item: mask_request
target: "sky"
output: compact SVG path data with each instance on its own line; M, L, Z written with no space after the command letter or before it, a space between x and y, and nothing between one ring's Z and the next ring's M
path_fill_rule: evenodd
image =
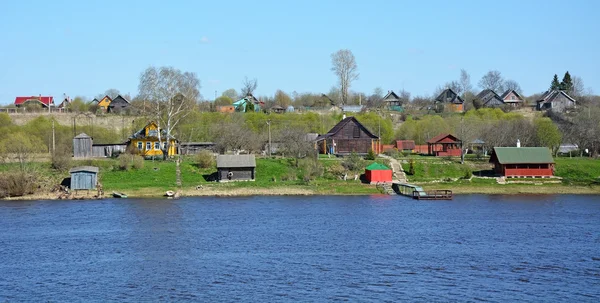
M588 0L556 1L552 0L458 1L351 1L308 0L270 1L192 1L120 0L56 1L7 0L0 3L0 104L11 104L16 96L51 95L59 99L65 94L71 97L82 96L90 99L112 87L135 97L141 72L149 66L172 66L181 70L196 73L201 81L203 98L211 100L228 88L239 90L245 77L258 79L257 95L274 95L275 91L327 93L338 81L331 69L331 54L341 49L350 49L355 56L360 75L350 89L371 94L376 87L397 91L404 89L414 95L431 96L437 87L458 79L461 69L468 70L473 86L488 70L499 70L505 78L517 80L526 95L542 92L548 88L554 74L561 76L568 70L572 76L579 76L594 93L600 93L600 20L597 16L600 1Z

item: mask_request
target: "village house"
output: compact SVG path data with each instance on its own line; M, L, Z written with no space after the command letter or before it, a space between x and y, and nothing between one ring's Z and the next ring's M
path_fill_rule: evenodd
M251 181L255 180L256 160L254 155L218 155L216 160L217 164L217 179L219 182L242 181Z
M40 96L20 97L16 97L14 103L15 106L18 107L26 106L28 104L39 104L44 108L52 107L55 106L54 102L54 98L51 96L44 96L38 95Z
M270 112L275 113L276 113L280 114L285 113L286 109L280 106L276 105L272 107L271 106Z
M464 100L449 87L441 92L439 96L435 98L434 105L438 106L442 105L445 110L452 112L464 112Z
M130 103L125 98L120 95L119 95L114 99L112 100L108 106L108 110L106 110L110 113L120 113L125 110L126 110L130 107Z
M428 155L439 157L450 156L454 156L458 157L461 156L462 150L461 146L462 144L461 140L454 136L448 133L444 133L434 137L427 141L428 149Z
M504 101L503 100L497 93L490 89L485 89L479 93L475 98L481 102L482 107L499 107L504 105Z
M327 134L321 135L316 139L317 145L320 153L324 154L345 155L350 154L353 152L359 154L366 154L371 150L377 153L380 145L379 137L375 135L370 131L355 118L356 117L344 117L344 119L332 128Z
M107 112L108 110L108 106L111 104L112 100L108 95L106 95L99 101L98 102L98 109L102 110L103 112Z
M252 94L248 94L248 95L241 99L233 103L233 105L236 111L241 112L246 112L247 107L249 102L250 103L254 105L254 111L256 112L260 112L262 107L264 106L264 102L262 102L254 97Z
M414 140L397 140L396 143L396 149L399 151L403 152L407 152L412 153L415 149L415 144Z
M550 149L543 147L520 147L518 143L517 147L495 147L491 156L489 162L494 164L494 171L499 175L505 177L525 178L526 177L550 177L554 175L554 161L552 157Z
M537 102L537 110L551 110L557 112L563 112L567 110L576 106L576 100L570 96L564 91L560 90L552 90L544 93L541 98Z
M163 128L161 131L161 138L160 142L158 137L159 133L159 126L154 122L150 122L145 127L134 134L130 137L127 144L129 148L134 147L142 156L147 157L163 156L163 150L167 150L166 132ZM174 138L170 138L170 146L168 152L168 156L172 156L177 154L177 140Z
M525 101L525 100L519 93L514 90L508 90L505 92L500 96L504 103L513 107L518 107L523 105Z
M387 110L394 111L403 112L402 101L400 97L395 93L391 90L392 91L388 91L387 95L383 97L382 102L384 104L384 108L389 109Z

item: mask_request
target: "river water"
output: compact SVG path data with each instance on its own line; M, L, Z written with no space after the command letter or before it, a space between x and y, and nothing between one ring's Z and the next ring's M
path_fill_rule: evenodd
M554 302L600 302L600 196L549 195L545 196L506 196L462 195L451 201L420 202L397 196L351 196L206 198L76 201L0 201L0 302L43 301L110 301L129 302L152 301L239 301L262 302L285 301L405 301L429 302L462 301L505 302L509 301Z

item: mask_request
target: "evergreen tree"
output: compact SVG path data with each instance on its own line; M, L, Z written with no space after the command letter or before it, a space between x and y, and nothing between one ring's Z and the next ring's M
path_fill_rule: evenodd
M557 90L561 89L561 85L558 79L558 78L557 74L555 74L551 84L550 90Z
M560 85L562 90L566 91L570 93L572 91L573 87L573 83L570 75L568 71L567 71L564 76L562 81Z
M253 103L254 102L249 101L247 102L246 103L246 112L253 112L255 111L255 107Z

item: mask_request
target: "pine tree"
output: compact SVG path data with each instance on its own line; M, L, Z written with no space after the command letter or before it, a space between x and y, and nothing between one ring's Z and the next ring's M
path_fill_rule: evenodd
M558 79L558 78L557 74L555 74L551 84L550 90L559 90L561 87L561 85Z
M571 92L573 87L573 85L571 77L568 71L567 71L564 76L562 82L560 83L561 89L562 90L569 92Z

